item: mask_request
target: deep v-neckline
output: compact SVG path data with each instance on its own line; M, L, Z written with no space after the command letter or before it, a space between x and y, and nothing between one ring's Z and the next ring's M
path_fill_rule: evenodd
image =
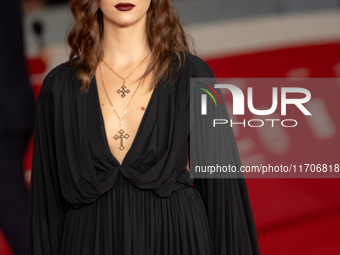
M108 140L108 137L106 132L104 118L102 112L101 106L100 105L100 101L98 89L97 84L96 75L94 75L93 80L92 79L95 88L95 92L96 102L98 108L98 112L100 120L100 124L101 134L103 136L105 143L106 150L108 150L108 152L111 157L119 166L123 166L126 162L126 161L134 146L138 138L148 113L154 97L155 97L156 92L156 88L154 88L152 93L151 98L150 98L145 111L138 127L136 134L128 151L125 155L123 159L122 163L120 163L111 151Z

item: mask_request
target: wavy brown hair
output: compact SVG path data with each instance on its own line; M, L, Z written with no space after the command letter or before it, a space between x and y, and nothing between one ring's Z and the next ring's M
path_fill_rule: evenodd
M151 89L164 79L168 79L172 80L176 78L185 61L185 53L196 53L194 49L192 51L193 42L192 38L184 32L179 18L169 0L151 0L150 6L147 12L146 28L148 45L153 54L150 62L141 79L145 78L149 73L155 70L155 75ZM104 27L103 22L103 14L99 7L99 0L70 0L70 6L74 19L74 23L68 35L68 43L71 48L69 59L74 61L69 61L69 65L76 65L77 77L81 84L80 90L88 92L89 87L95 73L96 68L103 56L103 50L101 45L101 41ZM176 70L173 70L172 61L178 60Z

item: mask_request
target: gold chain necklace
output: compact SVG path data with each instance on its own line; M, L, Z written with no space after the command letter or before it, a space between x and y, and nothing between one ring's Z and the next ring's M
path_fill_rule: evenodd
M152 52L149 52L146 56L140 63L140 64L135 67L131 73L127 76L125 78L116 73L102 58L103 63L116 75L123 80L123 85L122 85L120 90L119 88L116 92L119 94L122 93L121 96L122 97L124 98L127 95L124 93L128 93L131 91L128 89L125 90L126 87L125 84L126 79L128 79L146 59L150 54Z
M120 129L116 135L113 137L117 140L120 139L120 145L119 149L122 150L125 148L123 144L123 139L125 138L126 140L129 136L129 135L125 133L125 132L122 128L122 121L124 118L127 111L127 109L131 101L139 87L141 83L142 79L140 81L135 91L129 101L125 109L122 117L120 118L115 109L113 106L113 105L106 90L106 89L102 73L101 65L99 63L99 67L102 81L105 92L108 99L110 103L112 108L116 114L116 115L120 121Z

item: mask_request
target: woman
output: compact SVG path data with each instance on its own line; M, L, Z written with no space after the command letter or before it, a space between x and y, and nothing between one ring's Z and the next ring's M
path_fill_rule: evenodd
M100 255L119 254L125 255L204 254L259 254L254 222L244 179L192 179L187 168L187 146L189 139L189 77L213 77L212 71L204 61L190 53L186 37L169 0L131 0L129 4L120 4L119 0L73 0L70 5L76 21L68 37L72 50L69 61L54 68L45 79L38 98L35 128L30 203L29 227L26 254ZM228 145L232 161L239 162L237 150L231 130L226 133L232 141Z

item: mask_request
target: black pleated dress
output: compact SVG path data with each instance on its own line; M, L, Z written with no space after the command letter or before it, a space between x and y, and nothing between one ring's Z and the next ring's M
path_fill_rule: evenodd
M33 149L33 159L31 177L29 222L26 243L26 255L218 255L260 254L252 212L244 179L191 179L187 166L190 128L189 117L190 77L214 77L211 69L202 59L187 53L185 64L174 84L164 81L159 83L159 88L154 90L132 144L121 164L111 153L106 136L103 118L101 111L96 81L94 76L88 95L79 92L80 83L76 78L75 68L64 64L59 65L50 72L45 79L37 100ZM238 160L238 152L231 129L226 129L225 134L232 141L228 145L228 154L231 160Z

